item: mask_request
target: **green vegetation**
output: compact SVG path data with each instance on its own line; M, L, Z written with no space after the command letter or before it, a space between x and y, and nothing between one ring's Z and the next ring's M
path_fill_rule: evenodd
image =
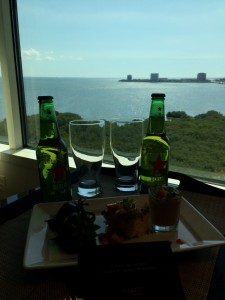
M185 170L192 169L192 174L194 169L196 175L196 170L203 171L211 174L218 173L225 177L225 136L224 132L225 126L225 116L218 112L214 111L209 111L206 113L198 115L194 117L189 116L183 111L167 112L166 130L170 141L171 150L170 165L170 169L177 170L175 169ZM77 119L82 119L79 115L71 113L58 113L58 121L61 134L69 149L69 131L68 126L70 120ZM30 146L36 147L39 139L39 115L27 116L28 127L27 131L28 137L31 142ZM106 120L106 142L105 157L107 161L112 160L109 142L109 122ZM5 130L5 120L0 123L0 130ZM147 124L147 120L145 120L145 127Z
M29 143L29 146L34 147L36 147L39 141L40 129L39 118L39 114L37 114L33 115L27 116L27 135ZM78 114L70 113L71 112L61 113L57 112L57 118L61 135L63 139L68 146L69 148L69 122L76 119L81 119L81 118Z
M221 114L215 111L208 111L207 113L198 115L194 117L186 116L188 117L172 118L170 114L170 121L167 121L166 126L167 130L167 134L170 140L171 150L171 165L181 167L198 169L211 172L215 172L225 174L225 137L223 133L225 126L225 117Z
M0 134L1 140L2 142L6 142L7 143L8 141L7 135L8 136L7 130L7 126L6 119L5 119L1 122L0 123Z

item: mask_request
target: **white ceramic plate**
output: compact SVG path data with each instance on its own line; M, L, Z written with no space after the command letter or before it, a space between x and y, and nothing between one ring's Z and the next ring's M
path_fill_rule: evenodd
M51 218L57 213L58 209L62 206L63 202L54 202L52 203L44 203L36 204L33 208L28 231L24 256L24 267L28 269L61 267L77 265L77 255L68 254L62 251L52 239L57 234L49 229L46 220ZM139 238L129 240L129 242L144 242L170 240L173 253L223 245L225 243L225 239L221 233L186 200L183 197L181 207L181 215L177 232L161 233L152 233L146 234ZM98 233L105 231L104 219L101 213L106 204L116 202L125 198L131 198L135 200L137 206L142 207L144 203L148 201L147 195L137 195L133 196L112 197L97 199L87 200L89 204L87 208L96 213L96 223L102 227L98 231ZM178 239L183 240L183 243L179 243Z

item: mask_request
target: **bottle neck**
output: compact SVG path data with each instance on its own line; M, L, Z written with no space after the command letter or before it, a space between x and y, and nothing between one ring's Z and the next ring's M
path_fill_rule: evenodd
M40 115L40 138L41 140L52 139L59 139L60 135L58 127L57 119L55 111L54 104L52 100L42 100L39 105Z
M160 135L165 133L165 119L164 102L164 98L158 98L154 99L154 97L151 102L150 114L148 124L147 131L147 135L152 134L156 134L154 135L160 134Z

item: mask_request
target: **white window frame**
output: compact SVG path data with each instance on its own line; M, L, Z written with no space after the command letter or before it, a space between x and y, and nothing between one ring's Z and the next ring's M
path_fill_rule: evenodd
M3 88L3 95L5 107L8 136L8 145L0 143L0 175L1 179L0 190L0 200L12 194L22 193L27 190L35 188L39 186L39 181L35 150L30 149L25 147L23 140L23 131L25 131L24 125L22 122L22 118L21 111L24 109L20 106L21 94L21 88L20 83L22 73L18 74L18 57L20 53L16 52L15 39L13 28L12 5L16 5L16 0L0 0L0 59Z
M22 127L20 115L19 98L17 80L17 76L15 56L15 51L12 30L12 20L11 15L10 0L0 0L0 56L2 75L3 88L3 92L5 104L8 133L9 149L21 149L23 146L22 131Z

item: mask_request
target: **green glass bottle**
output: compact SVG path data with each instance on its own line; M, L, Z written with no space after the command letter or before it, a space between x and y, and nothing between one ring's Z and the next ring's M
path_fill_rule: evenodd
M52 96L38 96L39 103L40 117L40 139L36 149L36 154L37 158L40 182L40 187L42 192L43 202L60 201L71 200L71 183L69 166L68 159L68 152L67 147L60 135L57 119Z
M142 146L141 163L140 173L141 191L146 192L149 186L153 186L161 184L168 185L169 155L169 141L166 135L165 124L165 113L164 106L165 94L155 93L151 95L152 99L151 102L150 115L149 117L146 135L143 140Z

